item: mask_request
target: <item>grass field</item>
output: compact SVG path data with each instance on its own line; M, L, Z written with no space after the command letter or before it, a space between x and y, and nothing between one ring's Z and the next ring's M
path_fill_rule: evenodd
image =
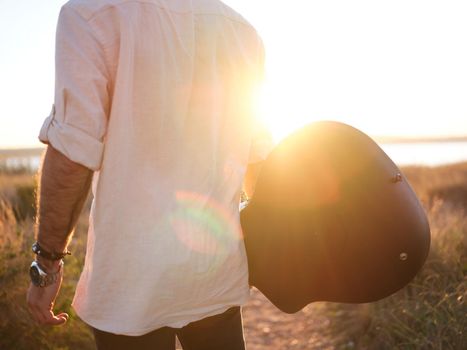
M408 167L403 169L422 202L428 214L432 231L432 247L427 263L417 277L410 285L394 295L377 303L358 305L315 303L295 315L282 315L274 310L277 320L265 316L262 323L256 321L271 310L271 306L255 292L252 302L246 306L245 331L248 349L460 349L467 349L467 328L466 283L467 261L466 257L467 229L467 163L433 168L421 167ZM33 256L29 249L33 241L33 226L35 185L35 176L25 171L4 172L0 172L0 349L94 349L93 338L87 327L76 316L70 306L74 290L84 260L88 210L83 211L70 248L74 253L66 259L64 284L56 304L58 310L67 312L72 316L66 326L57 328L40 328L30 318L26 307L25 294L29 283L28 268Z

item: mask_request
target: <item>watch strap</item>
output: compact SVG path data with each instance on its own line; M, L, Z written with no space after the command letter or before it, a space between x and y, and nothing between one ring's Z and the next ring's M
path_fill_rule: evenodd
M66 255L71 255L71 252L67 250L64 252L59 252L61 253L55 252L49 252L45 250L40 246L38 242L35 242L32 246L32 251L39 256L49 260L56 261L63 259Z

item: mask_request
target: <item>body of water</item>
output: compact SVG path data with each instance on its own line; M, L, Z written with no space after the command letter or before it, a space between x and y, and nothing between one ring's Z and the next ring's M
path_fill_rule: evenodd
M15 169L21 169L28 168L26 169L36 170L39 168L40 162L40 156L17 156L13 157L8 157L0 160L0 168Z
M413 165L435 166L467 161L467 142L422 142L418 143L394 143L380 144L381 147L396 164L400 166ZM32 156L16 156L0 159L0 168L17 169L24 168L28 168L34 171L38 169L40 162L40 157L36 155Z
M419 165L432 166L450 164L467 161L467 142L421 142L419 143L400 143L380 144L381 147L386 153L396 164L401 166L408 165Z

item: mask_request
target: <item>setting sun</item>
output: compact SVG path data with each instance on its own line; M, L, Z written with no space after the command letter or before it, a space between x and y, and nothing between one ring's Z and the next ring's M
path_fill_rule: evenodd
M467 49L457 44L463 40L460 36L467 31L467 25L464 19L467 12L465 4L459 1L436 2L416 1L395 1L384 3L362 0L349 3L344 1L309 2L290 0L285 10L282 3L269 2L265 8L244 0L226 0L228 4L237 9L257 28L264 41L266 52L266 78L261 99L261 117L269 127L276 141L298 127L317 120L335 120L350 124L371 135L416 137L437 136L462 136L467 134L467 111L464 101L467 94Z
M301 112L301 106L300 101L296 101L293 95L286 92L278 90L273 84L269 84L266 82L263 86L258 95L258 113L260 121L265 125L270 132L275 143L278 142L294 130L314 120L305 114Z

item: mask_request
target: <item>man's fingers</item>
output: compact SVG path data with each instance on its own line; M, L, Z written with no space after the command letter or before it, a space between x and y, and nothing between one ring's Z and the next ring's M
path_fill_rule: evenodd
M65 324L69 317L67 313L62 313L55 315L53 311L54 303L56 297L60 288L60 284L54 284L44 288L35 287L31 284L28 292L27 299L28 307L33 317L39 324L46 325L57 326Z
M65 324L67 321L69 316L65 313L61 313L61 314L55 316L52 311L48 310L41 310L37 308L33 310L33 316L36 321L40 324L42 325L59 326Z
M68 320L64 317L53 317L53 318L45 322L46 325L55 326L59 326L64 325L67 321Z
M45 309L40 307L42 306L31 304L33 303L28 303L29 310L36 322L43 325L48 325L57 326L62 325L66 323L69 317L68 313L61 313L55 316L51 309Z
M69 316L67 313L63 312L64 313L61 313L55 316L59 317L62 317L68 320Z
M69 317L70 316L66 313L61 313L57 315L56 316L56 317L62 320L63 320L63 324L66 323Z
M43 320L43 324L55 326L57 326L65 324L68 318L68 314L64 313L62 313L56 316L53 312L52 310L47 310L42 312Z

